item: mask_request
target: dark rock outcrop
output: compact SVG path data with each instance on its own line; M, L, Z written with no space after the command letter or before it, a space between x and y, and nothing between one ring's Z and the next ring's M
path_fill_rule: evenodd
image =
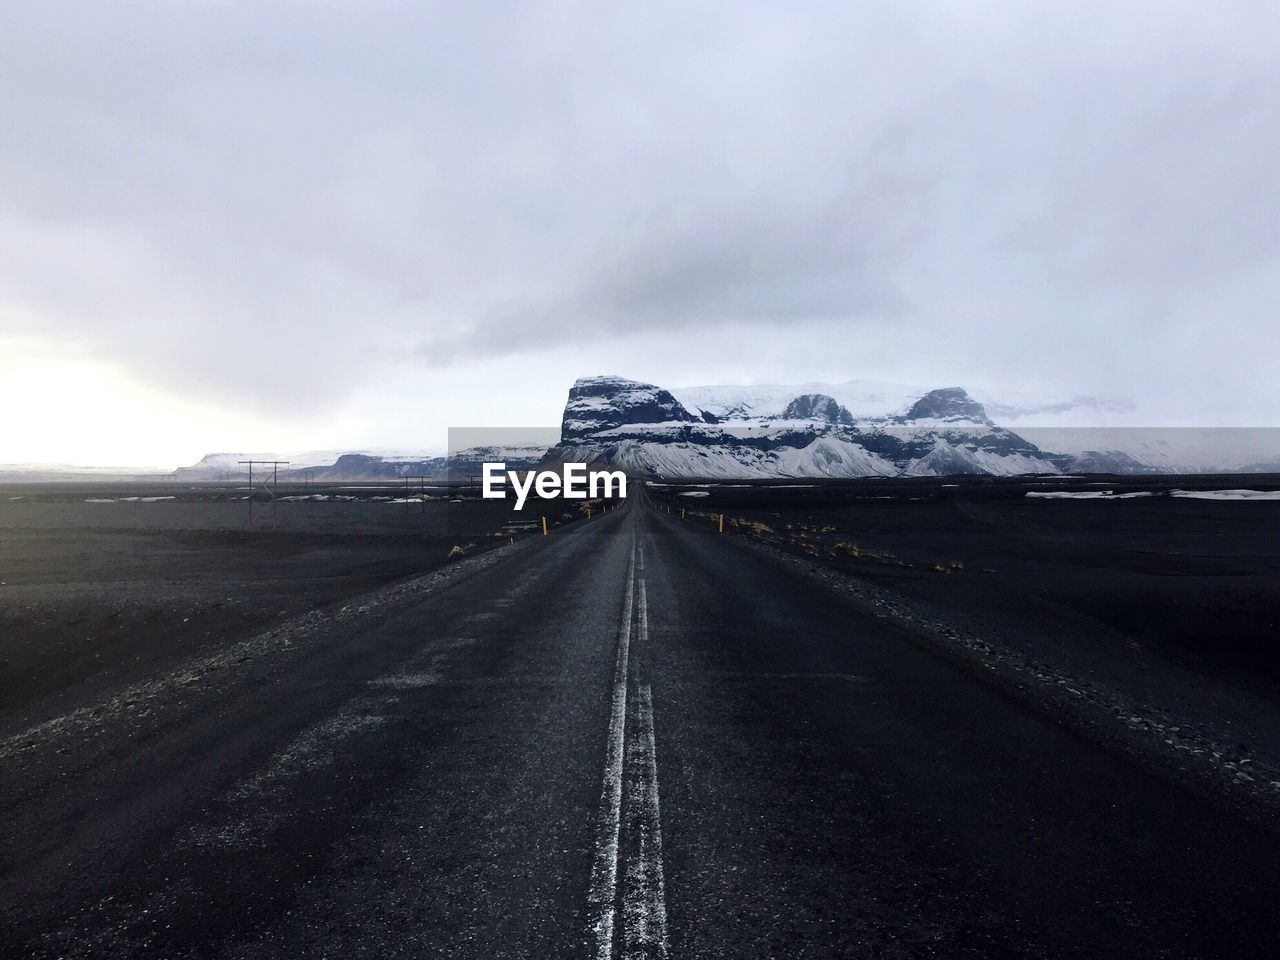
M988 417L982 404L972 399L962 387L949 387L930 391L919 399L902 419L906 422L919 420L960 421L991 425L992 421Z
M653 385L614 376L601 376L578 379L570 390L562 422L562 439L585 437L601 431L636 424L709 422L692 414L668 391Z
M803 394L791 401L781 415L781 419L812 420L824 421L831 424L853 425L854 419L850 411L841 405L833 398L824 394Z

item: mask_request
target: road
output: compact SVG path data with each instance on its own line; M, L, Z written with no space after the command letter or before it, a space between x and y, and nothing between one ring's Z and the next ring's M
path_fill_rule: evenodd
M844 600L758 552L633 500L626 508L537 539L439 584L358 605L298 636L252 646L100 705L0 739L0 955L7 957L525 957L532 958L875 957L1256 957L1280 955L1277 841L1116 757L856 611Z

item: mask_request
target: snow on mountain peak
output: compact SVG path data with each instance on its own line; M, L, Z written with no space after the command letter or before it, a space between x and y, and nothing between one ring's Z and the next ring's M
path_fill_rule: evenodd
M564 414L561 443L548 454L549 459L615 465L662 477L741 477L886 476L913 472L929 474L949 472L982 473L1057 472L1059 464L1023 439L993 426L982 406L959 387L928 391L864 381L835 385L688 388L672 393L655 385L613 376L579 378L570 391Z
M855 380L842 383L811 382L793 385L772 384L748 386L731 385L699 386L677 388L671 392L687 407L710 413L719 419L744 419L781 416L789 404L799 396L816 394L830 397L850 411L856 420L885 419L904 414L918 398L927 392L926 388L868 380Z

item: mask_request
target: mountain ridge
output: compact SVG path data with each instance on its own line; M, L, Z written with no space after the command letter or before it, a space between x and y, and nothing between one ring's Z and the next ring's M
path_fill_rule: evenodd
M787 388L769 387L763 396L736 391L718 395L715 388L691 388L683 393L694 401L692 410L673 392L656 385L611 375L579 378L570 389L563 418L561 441L547 454L547 462L582 462L619 467L663 478L721 477L756 478L891 476L963 473L1009 474L1062 472L1065 462L991 422L982 406L958 386L928 391L914 398L882 394L873 413L865 403L861 414L826 392L802 392L785 399Z
M660 476L742 478L834 477L973 474L1008 475L1044 473L1183 474L1280 472L1280 430L1261 428L1165 427L1147 428L1111 425L1124 406L1116 401L1086 397L1065 401L985 402L962 387L929 388L864 380L786 385L684 387L667 390L655 385L614 376L580 378L571 390L565 413L569 429L548 459L576 458L619 465ZM649 417L635 405L628 414L611 417L602 411L611 389L621 382L632 395L660 393L681 406L676 416ZM585 388L592 393L594 415L603 429L574 421L572 396ZM1006 415L1031 423L1014 427L998 422ZM1036 414L1047 414L1043 426Z

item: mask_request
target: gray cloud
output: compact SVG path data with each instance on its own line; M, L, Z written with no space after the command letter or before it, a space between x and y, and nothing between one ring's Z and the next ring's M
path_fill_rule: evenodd
M557 357L529 371L558 399L565 369L665 370L673 340L702 343L709 329L731 344L696 364L670 364L671 380L829 376L996 383L1175 397L1180 383L1213 392L1222 416L1280 415L1270 387L1276 378L1280 132L1280 14L1272 3L1150 4L812 4L797 10L733 3L613 9L587 4L32 4L6 13L0 51L0 331L87 348L169 391L301 408L336 407L405 367L466 369L521 356Z
M715 209L685 203L652 212L602 248L597 262L543 300L535 296L499 306L456 339L422 343L417 354L432 364L459 364L496 350L550 350L590 334L617 336L636 331L677 333L687 328L734 327L750 329L758 336L781 334L792 325L902 318L910 306L891 276L918 232L931 185L878 167L860 174L858 184L841 185L837 192L798 209L779 204L774 197L742 197L737 204Z

